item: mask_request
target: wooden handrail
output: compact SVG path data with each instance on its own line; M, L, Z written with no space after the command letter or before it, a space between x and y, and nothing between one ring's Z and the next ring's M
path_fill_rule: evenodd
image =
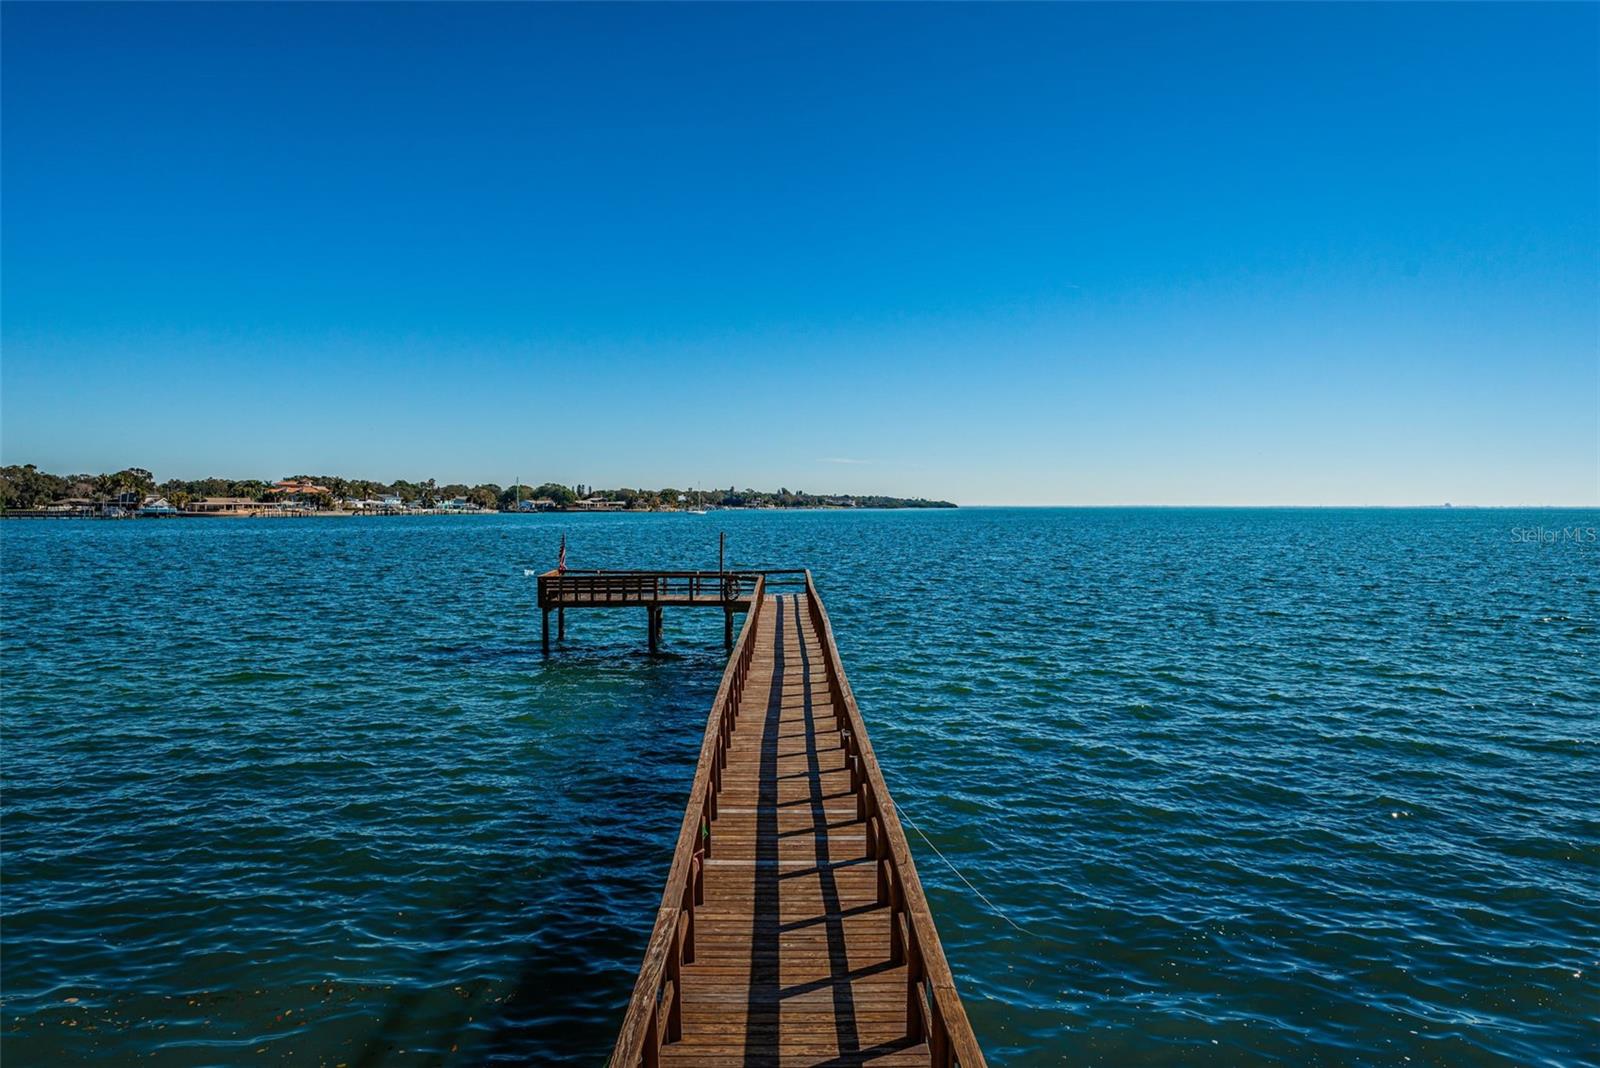
M766 568L738 567L722 571L708 570L609 569L582 569L568 568L564 571L553 568L540 573L538 577L600 577L611 576L626 577L630 576L645 577L656 576L672 578L699 577L714 577L722 575L735 575L752 579L759 575L774 578L779 576L802 584L806 569L796 568Z
M765 571L757 569L731 568L725 571L709 570L606 569L577 569L569 568L564 571L553 569L540 573L539 577L604 577L608 576L629 577L716 577L720 575L736 575L750 577L767 574L800 574L798 568L782 571Z
M981 1068L986 1064L958 993L902 827L867 734L865 724L845 674L827 613L807 568L806 592L813 625L822 646L830 693L850 763L860 816L868 823L868 846L877 856L880 903L891 904L891 955L897 963L907 963L908 1001L908 1028L913 1038L927 1040L935 1068L958 1064L964 1068Z
M656 1067L661 1043L676 1040L681 1034L681 967L694 959L694 909L703 899L703 863L711 854L721 772L749 672L764 603L765 576L757 575L749 608L711 708L694 777L656 920L610 1062L619 1068Z
M547 608L563 606L563 602L581 600L585 603L623 604L685 598L698 603L744 601L763 576L760 572L738 571L689 571L563 572L552 570L538 575L538 594L540 606Z

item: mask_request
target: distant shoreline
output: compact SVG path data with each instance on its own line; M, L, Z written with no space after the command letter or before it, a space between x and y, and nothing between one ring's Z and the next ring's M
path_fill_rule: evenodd
M957 505L932 506L813 505L749 507L731 506L714 508L699 512L677 508L597 509L564 508L542 509L465 509L423 508L367 511L335 509L246 509L222 512L178 512L143 515L137 511L119 515L100 512L54 509L9 509L0 511L0 519L79 520L107 521L150 520L328 519L359 519L445 516L567 515L707 515L717 513L753 513L891 511L955 509Z
M538 484L438 484L435 480L382 482L331 475L295 475L270 483L256 479L214 478L158 481L150 471L135 466L110 474L51 474L29 464L0 467L0 515L22 518L92 518L253 517L424 514L491 514L511 512L686 512L700 515L711 509L739 510L955 508L954 502L871 494L815 494L785 489L766 491L729 486L727 490L622 488L598 489L589 485Z
M285 509L267 508L211 513L181 512L161 515L115 514L57 509L0 509L0 519L71 519L76 520L177 519L343 519L389 517L523 515L624 515L803 512L908 511L946 510L981 511L1027 510L1032 511L1255 511L1278 512L1315 511L1397 511L1442 512L1506 511L1597 512L1600 504L1472 505L1332 505L1064 504L1008 504L952 505L934 506L855 506L817 505L778 507L717 507L698 513L683 509L548 509L528 510L419 508L385 511L358 511L335 509Z

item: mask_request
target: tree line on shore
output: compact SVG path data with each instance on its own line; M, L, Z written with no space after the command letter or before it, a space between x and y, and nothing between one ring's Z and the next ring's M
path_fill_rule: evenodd
M292 475L287 481L308 483L328 489L326 497L309 501L314 506L335 506L341 500L397 497L408 506L430 507L441 501L461 499L479 508L509 510L521 502L548 500L561 509L583 499L603 499L634 509L680 507L684 502L722 507L819 507L843 504L858 507L954 507L950 502L871 495L818 495L782 488L775 492L729 489L706 491L634 488L602 489L584 485L568 486L552 483L503 487L496 484L438 484L435 480L382 482L329 475ZM29 464L0 467L0 509L30 509L73 498L108 501L126 493L161 496L179 509L189 502L210 497L230 497L266 501L275 485L258 479L170 479L159 482L149 470L131 467L113 473L55 475Z

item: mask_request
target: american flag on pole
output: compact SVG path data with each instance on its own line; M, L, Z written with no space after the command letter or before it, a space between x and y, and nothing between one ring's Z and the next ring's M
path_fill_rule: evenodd
M558 555L558 571L563 573L566 569L566 539L563 534L560 544Z

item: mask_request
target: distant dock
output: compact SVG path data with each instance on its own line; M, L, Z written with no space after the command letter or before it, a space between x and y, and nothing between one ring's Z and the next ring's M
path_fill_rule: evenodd
M643 608L650 647L660 646L662 613L669 607L722 610L730 656L711 709L657 917L610 1062L616 1068L670 1064L706 1066L821 1064L984 1066L901 827L843 668L825 609L809 570L717 572L651 571L551 571L538 576L545 648L549 648L551 612L563 637L567 609ZM743 612L743 625L733 641L733 616Z

